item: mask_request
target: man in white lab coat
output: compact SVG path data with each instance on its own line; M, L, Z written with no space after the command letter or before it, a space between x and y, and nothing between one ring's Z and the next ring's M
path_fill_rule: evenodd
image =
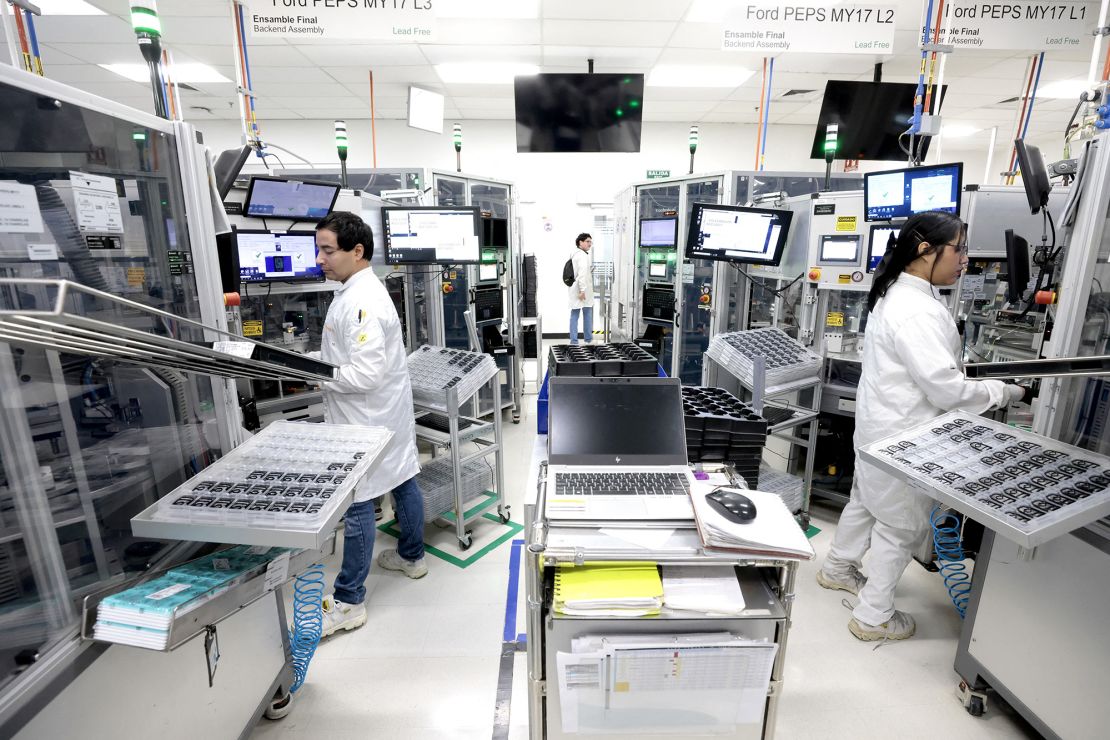
M373 245L372 230L355 214L336 210L316 226L317 262L327 278L342 283L328 310L323 330L321 359L339 367L336 379L322 385L326 422L384 427L394 433L376 468L359 484L345 518L343 563L334 585L334 594L324 599L323 636L361 626L366 620L364 583L370 569L375 535L375 500L391 490L401 535L397 549L383 551L378 558L379 566L417 578L427 575L423 539L424 505L416 479L418 467L412 394L398 314L384 286L370 268Z
M580 233L575 241L576 248L571 258L575 280L569 287L568 296L570 311L569 333L570 345L578 344L578 333L579 313L582 317L584 340L587 344L591 342L593 331L592 313L594 302L592 263L589 253L592 246L592 237L587 233Z

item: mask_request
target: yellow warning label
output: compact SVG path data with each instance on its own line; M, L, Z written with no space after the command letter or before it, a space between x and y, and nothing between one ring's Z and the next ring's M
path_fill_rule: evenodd
M145 278L145 268L127 268L126 275L128 285L136 286L144 284Z
M614 691L619 692L630 692L630 682L626 681L616 681L614 684Z
M243 321L243 329L242 333L244 337L251 336L263 336L263 326L262 321L259 320Z
M844 312L828 312L826 319L826 326L833 327L844 327Z
M836 220L836 232L853 232L857 230L857 216L839 216Z
M851 278L851 274L838 274L838 284L848 284L852 282Z

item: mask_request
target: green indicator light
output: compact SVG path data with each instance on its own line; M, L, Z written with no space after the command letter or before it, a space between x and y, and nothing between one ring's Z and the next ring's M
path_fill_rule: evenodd
M631 100L629 104L630 108L638 108L639 106L639 101L637 100Z
M146 141L146 134L142 132L134 132L132 136L134 141Z
M630 84L632 79L627 77L622 80L622 84Z
M161 36L161 30L160 21L155 10L148 8L135 6L131 8L131 20L134 31L139 32L147 33L154 36Z
M615 110L615 114L619 119L619 117L623 117L624 113L623 109L619 108Z
M676 260L676 253L672 253L667 255L667 261L670 262L675 262Z

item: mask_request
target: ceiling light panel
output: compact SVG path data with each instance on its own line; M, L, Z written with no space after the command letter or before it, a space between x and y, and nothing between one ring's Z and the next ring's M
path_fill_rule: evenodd
M58 15L93 16L106 15L104 11L83 0L34 0L34 4L39 8L43 16Z
M733 66L684 65L674 64L661 64L655 66L648 75L646 85L652 87L697 87L736 88L751 78L754 72L743 67Z
M486 63L474 62L464 62L462 63L447 63L435 65L435 71L444 83L455 84L511 84L515 76L539 74L540 69L538 65L532 64L505 62Z
M181 63L173 65L171 73L178 82L193 83L231 83L232 81L216 70L208 65L196 63ZM150 76L148 68L145 64L101 64L100 66L125 78L137 82L150 82Z

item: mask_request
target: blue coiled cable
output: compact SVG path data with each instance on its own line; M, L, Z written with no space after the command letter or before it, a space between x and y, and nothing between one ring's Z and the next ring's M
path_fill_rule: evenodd
M962 542L961 521L952 511L936 506L930 517L933 533L934 548L944 584L961 618L964 618L971 588L971 577L966 565Z
M322 603L325 591L324 565L316 564L311 566L294 580L293 627L290 633L290 640L294 671L294 682L289 691L296 692L304 682L312 658L321 639L323 623Z

